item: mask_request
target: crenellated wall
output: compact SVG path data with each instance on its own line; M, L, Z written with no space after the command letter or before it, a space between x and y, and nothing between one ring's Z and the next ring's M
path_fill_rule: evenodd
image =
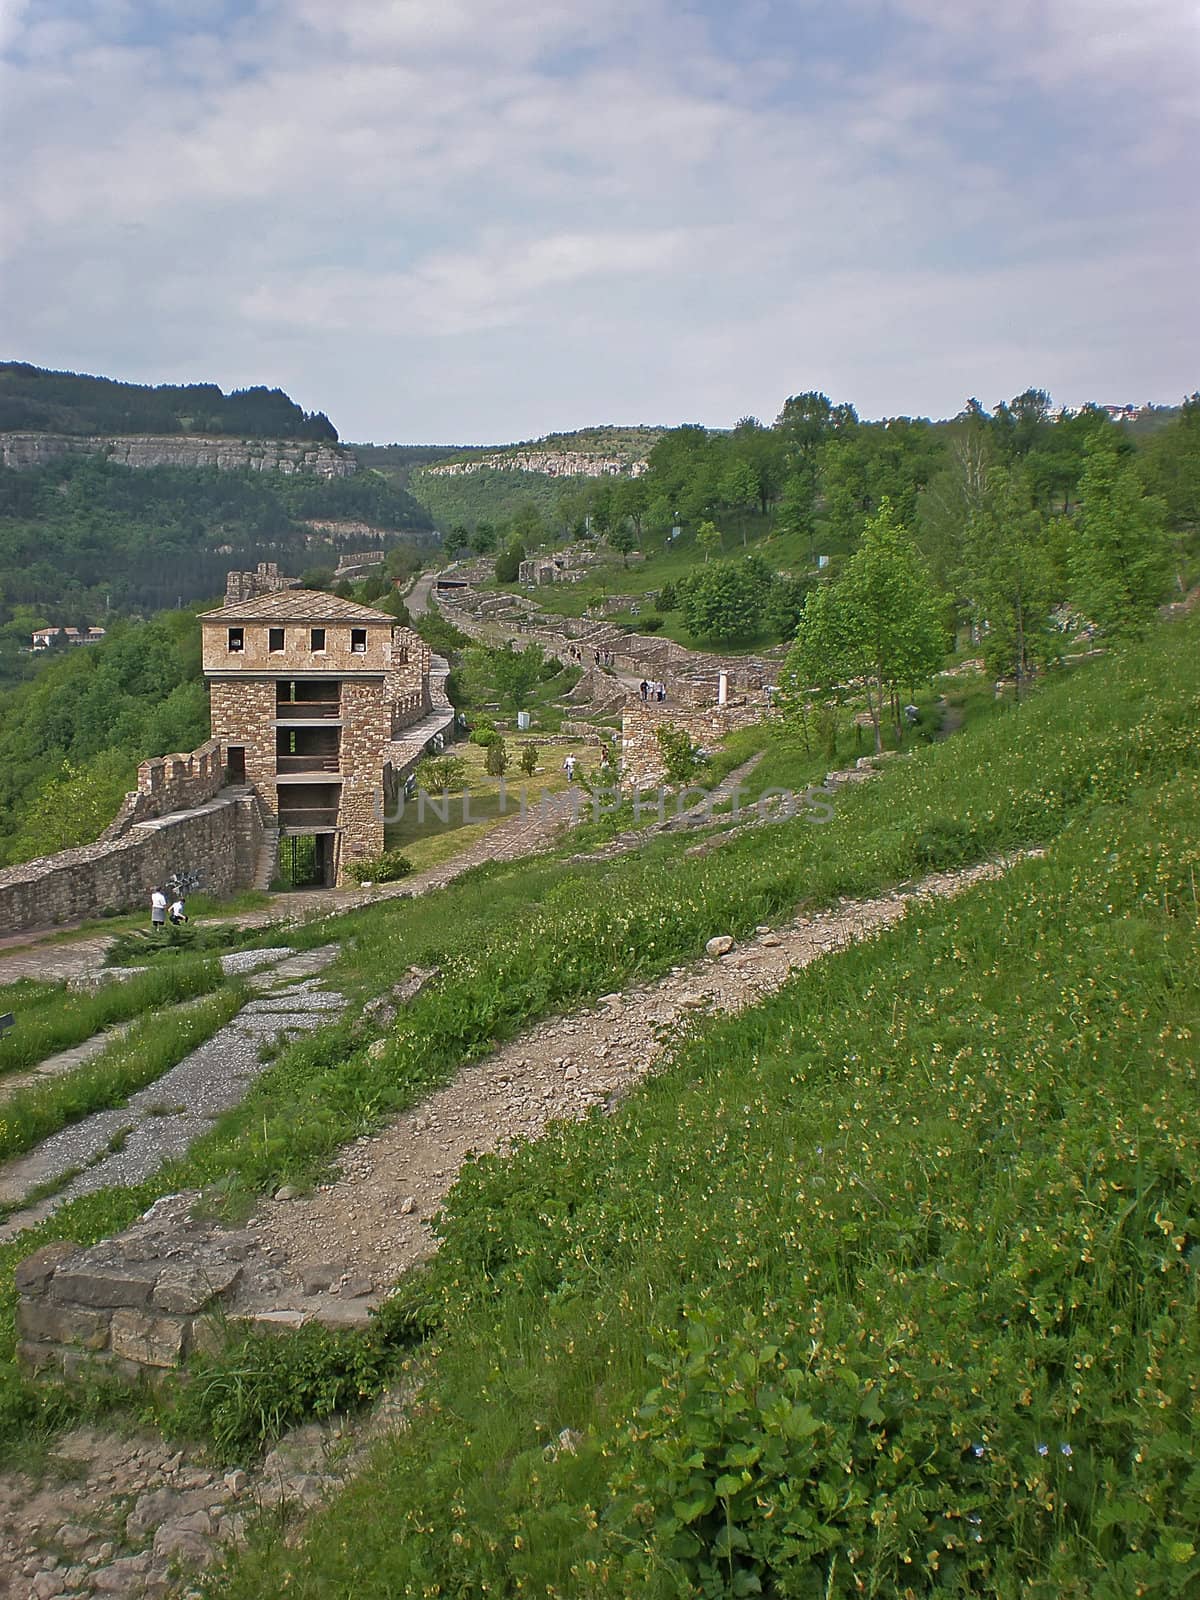
M162 816L172 811L203 804L214 797L224 784L225 772L218 740L212 739L188 754L171 754L141 762L138 768L137 788L129 793L115 819L100 837L100 843L122 837L136 823Z

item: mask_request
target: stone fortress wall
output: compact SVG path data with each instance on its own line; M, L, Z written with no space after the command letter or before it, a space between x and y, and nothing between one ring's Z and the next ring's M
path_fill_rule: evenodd
M178 872L196 872L204 892L224 896L252 886L264 835L261 813L253 794L241 787L222 790L204 804L132 823L123 834L0 871L0 936L147 907L150 889Z

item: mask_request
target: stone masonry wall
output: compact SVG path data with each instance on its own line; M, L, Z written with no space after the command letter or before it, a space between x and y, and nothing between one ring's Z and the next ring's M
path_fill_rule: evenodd
M658 727L669 726L687 732L695 744L707 749L729 733L761 720L765 710L765 703L687 708L669 702L644 704L639 701L628 704L622 715L622 784L631 789L653 788L666 781L666 771L657 737Z
M225 791L201 807L134 824L121 838L97 842L0 872L0 936L148 905L150 890L178 870L197 873L205 893L228 894L252 886L262 830L257 803L245 790Z
M212 1226L190 1221L187 1214L195 1195L166 1197L124 1234L85 1250L68 1240L47 1244L16 1267L18 1354L22 1365L31 1370L55 1369L70 1377L95 1368L131 1380L179 1367L195 1348L217 1348L223 1336L217 1319L242 1275L242 1263L252 1251L251 1236L231 1231L220 1235L220 1246L205 1248Z
M276 745L274 724L277 686L272 679L213 679L210 683L210 720L214 741L218 744L223 760L227 761L230 745L245 748L245 779L257 792L264 806L273 813L275 808Z
M343 725L341 747L341 771L343 776L340 819L343 830L341 863L380 855L384 847L383 798L384 766L392 730L391 706L384 694L382 681L344 679L341 690Z

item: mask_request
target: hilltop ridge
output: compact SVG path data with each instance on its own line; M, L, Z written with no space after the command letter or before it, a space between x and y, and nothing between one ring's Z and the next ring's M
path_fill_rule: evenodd
M279 439L311 439L337 444L338 432L323 412L307 413L280 389L261 386L226 393L212 383L148 386L75 372L46 370L25 362L0 362L0 432L43 432L82 435L172 434L229 435Z

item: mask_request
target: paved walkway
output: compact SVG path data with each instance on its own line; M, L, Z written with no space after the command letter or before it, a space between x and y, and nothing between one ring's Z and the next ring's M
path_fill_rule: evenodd
M36 1224L71 1199L112 1186L135 1186L172 1158L181 1156L224 1112L241 1101L252 1083L267 1067L261 1046L319 1029L345 1009L342 995L321 989L316 976L338 956L341 947L332 945L297 955L277 950L278 963L250 980L261 993L207 1041L122 1104L67 1125L27 1153L0 1167L0 1204L18 1204L32 1189L66 1178L58 1193L9 1217L0 1227L1 1242Z

